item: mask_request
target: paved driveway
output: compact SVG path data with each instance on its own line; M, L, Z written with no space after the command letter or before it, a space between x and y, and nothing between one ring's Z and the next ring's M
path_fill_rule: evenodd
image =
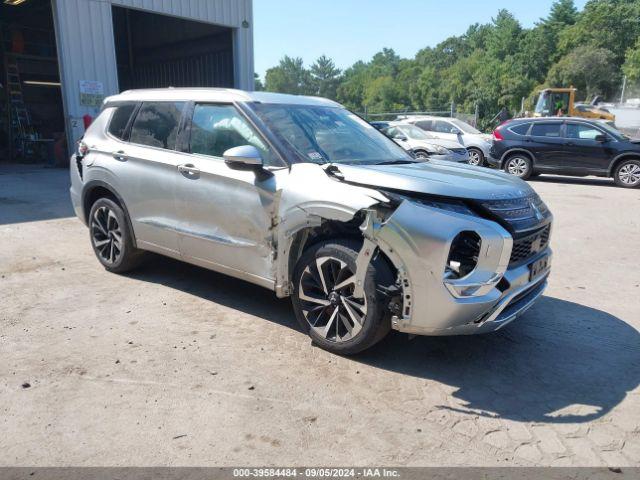
M103 270L92 255L86 229L71 214L66 194L67 171L3 168L0 179L0 465L492 465L640 465L640 276L638 265L640 238L640 191L626 191L599 180L541 179L531 183L556 214L554 270L547 293L526 316L499 333L477 337L409 339L393 333L375 350L354 358L340 358L313 347L296 328L288 300L279 300L266 290L191 266L158 257L134 274L119 277Z

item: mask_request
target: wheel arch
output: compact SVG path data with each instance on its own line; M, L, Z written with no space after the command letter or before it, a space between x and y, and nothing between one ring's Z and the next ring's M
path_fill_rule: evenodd
M521 148L512 148L504 153L501 158L500 167L502 170L507 159L516 154L523 154L527 156L531 161L533 166L535 166L536 160L535 156L529 151L525 149Z
M626 160L640 160L640 154L631 152L625 152L615 157L611 162L607 173L609 177L613 177L615 171L619 164Z
M100 198L109 198L116 202L123 210L126 216L127 226L131 234L133 246L137 248L136 238L130 216L126 205L123 199L114 187L103 181L97 180L93 180L86 183L83 188L81 197L82 213L86 224L89 225L89 215L93 204Z

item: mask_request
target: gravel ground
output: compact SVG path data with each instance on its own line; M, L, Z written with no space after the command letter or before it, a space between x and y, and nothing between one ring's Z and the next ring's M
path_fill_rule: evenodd
M0 465L46 466L267 465L486 465L579 465L640 466L640 278L637 249L640 244L640 192L616 188L608 180L544 178L531 182L557 216L552 242L555 253L553 271L546 295L523 317L497 334L472 337L410 339L394 332L374 350L353 358L341 358L316 349L298 330L288 301L276 299L268 290L158 256L134 274L119 276L104 272L92 254L86 229L72 214L67 195L67 171L24 167L0 169L0 428Z

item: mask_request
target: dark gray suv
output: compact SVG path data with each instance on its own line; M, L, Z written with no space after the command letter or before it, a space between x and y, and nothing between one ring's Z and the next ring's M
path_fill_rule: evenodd
M491 157L488 162L522 179L544 173L577 176L585 176L590 175L613 178L617 185L628 188L640 188L640 141L632 140L605 121L576 118L556 117L558 118L519 119L510 121L501 125L494 131Z

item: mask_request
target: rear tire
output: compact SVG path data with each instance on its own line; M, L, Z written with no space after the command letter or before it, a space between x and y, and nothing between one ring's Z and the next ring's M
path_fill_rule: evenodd
M504 171L524 180L528 179L533 173L533 166L532 162L530 158L523 154L514 154L507 159L504 165Z
M640 188L640 160L631 159L629 160L623 160L616 168L614 174L614 180L617 185L626 188Z
M394 282L394 277L387 263L380 257L373 259L368 266L364 282L364 299L358 299L352 296L355 283L349 282L356 270L355 263L359 249L358 242L344 239L336 239L317 244L305 251L297 263L293 277L294 290L292 300L295 313L302 330L309 335L315 344L328 351L342 355L352 355L366 350L384 338L391 328L390 314L386 309L383 295L378 290L378 285L391 286Z
M113 200L109 198L100 198L94 202L91 208L88 220L91 244L97 258L107 271L115 273L124 273L133 269L139 265L143 259L144 252L135 248L126 214L121 207Z

